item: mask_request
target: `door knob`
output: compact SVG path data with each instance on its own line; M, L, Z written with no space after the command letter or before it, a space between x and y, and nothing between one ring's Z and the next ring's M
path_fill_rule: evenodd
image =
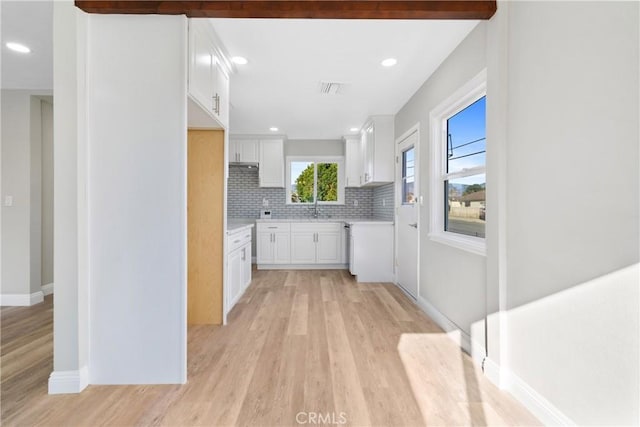
M416 223L412 223L414 224L408 224L409 226L417 229L418 228L418 224Z

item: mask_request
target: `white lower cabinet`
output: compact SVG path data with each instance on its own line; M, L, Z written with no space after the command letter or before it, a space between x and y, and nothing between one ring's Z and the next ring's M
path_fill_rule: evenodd
M346 264L345 245L345 234L342 222L330 223L303 222L281 223L264 222L258 224L257 233L258 237L257 254L258 268L264 267L271 268L276 265L307 266L312 269L314 265L327 265L336 266Z
M229 311L235 304L240 297L242 285L242 271L243 269L240 249L229 253L227 260L227 275L228 279L227 306Z
M336 225L331 224L331 228L325 228L317 231L316 244L316 263L321 264L338 264L342 262L342 242L341 233L343 233L343 223L335 224Z
M291 236L291 247L292 251L291 264L311 264L316 262L316 245L315 238L316 234L315 232L302 229L302 230L294 228L297 224L293 224Z
M287 264L291 262L290 239L290 223L257 223L257 264Z
M252 277L251 254L251 229L247 228L236 232L231 232L228 234L227 249L227 268L225 292L225 299L226 305L225 314L229 312L245 292L251 281Z
M342 223L295 223L291 225L291 243L292 255L291 260L292 264L340 264L342 257L342 244L341 233L343 229Z
M394 247L393 240L393 223L350 223L350 252L349 267L350 273L356 277L356 282L392 282L394 279L393 256Z

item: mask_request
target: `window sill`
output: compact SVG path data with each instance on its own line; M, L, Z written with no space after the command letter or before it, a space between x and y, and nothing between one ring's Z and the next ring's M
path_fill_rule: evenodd
M430 233L428 236L430 240L476 254L477 255L486 256L486 243L484 238L479 238L470 236L466 236L454 233L446 232L439 233Z

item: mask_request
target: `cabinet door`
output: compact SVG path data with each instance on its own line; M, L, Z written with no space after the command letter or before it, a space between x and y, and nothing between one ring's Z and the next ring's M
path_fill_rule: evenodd
M348 242L349 236L348 229L345 228L344 227L340 233L341 237L341 255L340 264L348 264L349 258L349 246Z
M277 264L287 264L291 263L290 238L290 232L275 232L274 235L273 258L273 262Z
M241 253L242 265L242 279L241 283L242 293L249 286L252 278L251 250L251 243L247 243L244 247L240 249Z
M341 262L342 256L341 241L342 239L340 231L321 231L317 233L316 243L317 249L317 264L337 264Z
M214 92L213 96L214 98L213 110L214 114L224 128L228 128L229 112L229 78L223 70L220 64L218 64L216 59L215 71Z
M201 23L198 23L191 20L189 31L189 72L188 87L190 95L207 111L211 114L213 110L214 80L214 55L212 47L212 43Z
M349 272L353 275L357 275L357 268L356 266L357 262L355 254L357 253L356 248L357 243L355 230L352 224L349 233Z
M284 163L283 140L260 140L260 162L259 175L260 187L275 187L284 188Z
M360 187L362 178L361 177L363 172L362 151L362 143L360 138L354 138L352 139L345 139L345 160L346 165L345 184L346 187Z
M257 163L260 161L259 156L259 140L237 140L237 148L239 155L240 162Z
M234 140L229 140L228 151L228 162L230 163L234 162L238 162L238 141Z
M366 127L364 132L363 153L363 183L368 183L372 181L374 173L374 166L375 144L375 132L374 125L370 123L370 125Z
M227 285L228 283L227 290L228 293L227 298L227 310L229 311L235 304L239 298L242 292L242 269L241 248L232 252L228 255L227 274L228 278Z
M270 264L274 262L274 244L273 240L274 236L274 233L268 232L257 232L257 264Z
M291 233L291 264L312 264L316 262L316 233L311 231L296 231Z

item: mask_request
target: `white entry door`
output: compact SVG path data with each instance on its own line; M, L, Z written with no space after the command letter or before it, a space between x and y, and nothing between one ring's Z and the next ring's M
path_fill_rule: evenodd
M419 193L418 168L419 164L418 151L418 134L416 130L405 138L399 141L397 149L396 178L396 259L397 283L416 299L418 294L419 248Z

